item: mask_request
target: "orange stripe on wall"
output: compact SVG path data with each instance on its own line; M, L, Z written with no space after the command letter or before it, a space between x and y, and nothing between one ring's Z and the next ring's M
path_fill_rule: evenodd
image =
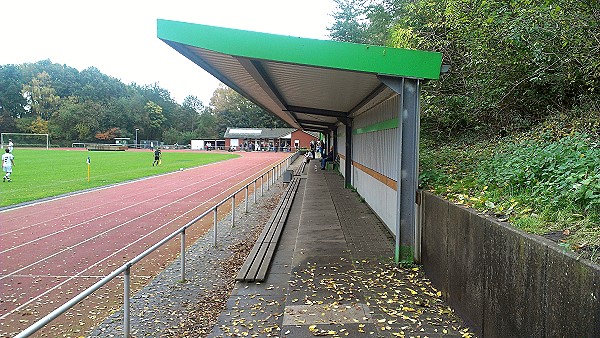
M361 164L354 161L353 161L352 165L384 184L394 190L398 189L397 188L397 183L396 181L369 168ZM341 159L345 160L345 156L341 154L339 154L340 159Z

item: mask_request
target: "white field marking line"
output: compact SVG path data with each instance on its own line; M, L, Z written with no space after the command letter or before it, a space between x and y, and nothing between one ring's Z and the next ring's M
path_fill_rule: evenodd
M108 186L94 188L91 190L71 193L70 195L52 198L53 199L30 203L30 204L2 211L0 213L40 204L71 197L94 192L100 190L104 190L123 185L137 183L137 182L173 174L177 174L180 172L174 171L176 172L171 172L147 177L120 183L116 183ZM0 233L0 237L6 234L10 234L15 232L24 230L42 223L81 212L98 207L97 205L92 207L84 209L68 214L64 214L60 216L43 222L39 222L25 227L13 230L4 234ZM187 169L186 171L191 171L197 169L219 164L227 161L219 161ZM270 159L259 159L262 161L258 164L253 167L259 166L265 162L270 162ZM146 194L149 190L145 190L139 194L133 195L134 196ZM212 179L218 175L214 175L207 179ZM112 201L101 205L112 204ZM156 189L150 189L153 190L157 190L161 188L157 187ZM205 181L202 180L197 182L199 183ZM36 214L37 213L29 214L29 216ZM211 175L211 172L205 173ZM239 158L243 160L243 157Z
M14 250L19 248L36 242L67 231L84 225L97 220L104 218L113 214L118 213L124 210L135 207L157 198L162 197L171 193L172 192L186 188L195 184L196 183L185 186L178 189L158 195L150 199L140 201L140 202L121 208L108 213L104 214L98 216L73 225L37 238L27 242L22 243L18 245L2 251L0 251L0 255ZM164 207L161 207L155 210L161 210ZM204 190L199 190L200 192ZM172 203L172 202L167 205Z
M113 211L76 224L48 234L30 241L22 243L16 246L7 249L0 252L2 254L15 250L19 248L36 242L67 231L81 226L87 224L91 222L111 215L122 211L139 205L158 198L168 195L172 193L198 184L206 180L202 180L187 185L164 193L128 206ZM192 194L183 197L175 201L166 205L170 205L174 203L196 194L202 192L208 188L214 186L215 184L224 182L228 178L232 178L252 169L253 168L249 168L233 176L229 176L224 180L222 180L212 185L199 190ZM161 207L154 210L156 211L160 210L166 206ZM217 177L215 176L211 177L210 179ZM145 214L147 215L151 213ZM150 212L153 213L154 211Z
M0 317L0 321L4 319L15 312L19 311L23 308L54 290L61 287L68 282L78 277L85 272L110 258L124 250L149 236L155 232L160 230L171 223L212 200L225 193L221 192L210 199L204 202L200 205L180 215L166 223L146 234L145 236L141 237L135 241L130 243L99 261L87 267L73 276L67 279L51 288L36 296ZM29 265L32 266L63 252L67 251L88 241L94 238L93 237L82 242L62 250L59 252ZM17 271L5 276L0 277L0 280L6 277L14 275ZM96 237L118 228L116 227L94 237ZM27 268L26 266L19 270L20 271ZM215 183L215 184L223 182L225 180ZM237 174L231 177L239 175ZM133 219L127 222L135 220ZM141 218L142 216L137 217Z
M101 186L96 188L92 188L89 190L77 192L68 193L68 195L52 198L46 200L34 202L24 205L0 211L0 214L6 212L19 209L36 205L50 202L62 199L85 194L93 192L100 190L110 189L111 188L134 183L163 176L180 173L177 171L173 171L175 172L171 172L155 175L118 183L112 184L105 186ZM200 168L206 166L215 165L226 161L218 161L220 162L215 162L196 167L186 169L189 170Z
M118 226L108 229L89 238L83 241L67 247L50 255L28 265L0 277L0 280L12 276L19 272L45 261L62 253L70 250L85 243L95 239L132 222L147 216L171 205L179 202L184 199L204 191L205 190L223 182L231 178L242 174L251 169L247 169L227 178L213 184L193 193L171 202L149 212L136 217L118 225ZM161 228L171 223L172 222L212 200L216 197L221 195L231 188L230 188L220 193L199 205L184 213L160 227L147 234L147 235L140 238L141 239ZM1 253L5 253L23 245L18 246L1 252ZM65 229L56 233L64 232ZM49 235L44 237L49 237Z
M113 204L115 201L111 200L106 203L92 206L88 208L82 209L69 213L65 214L49 219L32 224L27 226L4 233L0 233L0 237L11 234L15 232L22 231L29 228L58 219L75 214L80 213L106 205ZM181 187L176 190L172 190L164 194L153 197L154 198L161 197L166 194L192 186L214 178L218 176L218 174L222 174L222 172L218 172L217 174L210 177L207 177L194 183ZM148 199L138 203L124 207L121 209L114 211L115 212L121 211L131 207L135 206L140 203L145 202L152 200L153 199ZM141 195L147 195L149 191L148 190L144 190L139 193L131 196L131 197L135 197ZM150 190L152 191L161 189L161 187L157 187Z
M28 225L24 227L17 229L12 230L4 233L0 233L0 237L6 235L16 232L25 230L31 227L67 216L73 215L79 213L85 212L91 209L93 209L107 205L114 204L114 201L106 199L104 199L108 202L100 204L96 204L93 206L68 213L49 219ZM158 186L156 187L152 187L134 194L127 196L130 198L134 198L140 195L146 195L150 192L162 189ZM26 216L32 216L40 213L44 213L49 210L43 210L34 213L30 213ZM64 198L73 197L84 193L74 194L68 196L61 197L54 200L58 200ZM110 187L106 187L101 189L95 189L95 191L107 189L115 186ZM58 206L55 208L51 208L50 210L63 208L62 206ZM84 192L87 193L95 192L94 191ZM18 216L15 218L19 218L22 216ZM27 206L34 206L33 204ZM11 210L18 209L16 208Z
M68 216L74 215L98 208L107 205L114 204L114 201L106 199L108 202L101 204L97 204L93 206L68 213L42 221L28 225L24 227L17 229L12 230L4 233L0 233L0 237L11 234L17 232L23 231L29 228L35 227L41 224L47 223ZM147 190L144 190L137 194L132 195L128 196L132 198L142 195L147 195L149 191L160 190L160 187L159 187ZM136 206L138 204L132 204L134 205L127 206L115 211L116 212L121 211L130 207ZM202 180L197 182L199 183L203 182L205 180ZM141 201L144 202L151 200L151 199ZM163 195L154 196L159 197L165 196ZM181 188L186 188L186 186Z
M136 183L140 181L144 181L150 179L167 175L180 173L178 172L171 172L163 174L147 177L131 181L119 183L103 187L99 187L95 189L89 191L77 192L71 194L67 196L63 196L35 203L33 203L19 207L10 209L8 210L0 211L0 213L18 209L26 207L34 206L40 204L71 197L94 192L101 190L104 190L123 185ZM18 229L13 230L9 232L4 233L0 233L0 237L4 235L24 230L31 227L39 224L44 222L40 222ZM71 215L79 212L83 212L87 210L96 208L99 206L95 205L95 206L77 211L72 213L62 215L58 217L46 221L50 221L62 217ZM138 194L132 195L134 197L140 195L147 194L148 190L144 190ZM214 164L219 163L217 162L189 169L188 170L200 168ZM114 203L115 202L111 201L104 204L101 204L101 206ZM157 188L151 189L151 191L160 190L160 187L155 187ZM218 175L214 175L207 179L213 178ZM196 182L199 183L205 181L203 180ZM36 214L29 214L29 216ZM208 172L207 174L213 174ZM39 213L45 211L40 211Z
M87 211L87 210L94 209L98 207L97 205L91 207L79 210L71 213L63 214L54 218L42 221L17 229L4 233L0 233L0 237L20 231L22 231L40 224L55 220L63 217L68 216ZM218 176L218 175L214 175L201 180L195 183L200 183ZM148 193L148 189L138 194L132 195L134 197L139 195L143 195ZM208 166L212 164L216 164L217 163L212 163L206 165L197 167L192 169L200 168L203 167ZM99 205L101 206L114 203L114 201L112 201ZM262 165L262 163L267 162L263 160L260 164L253 166L256 167ZM189 187L194 184L192 184L179 188L181 189ZM122 211L127 208L125 207L121 209L114 212ZM164 175L178 173L176 172L169 173L163 174ZM136 183L134 182L127 182L122 185L130 183ZM161 197L165 195L160 195L155 197ZM137 205L130 205L128 207L132 207ZM151 189L154 190L158 190L161 188ZM213 174L208 172L203 174ZM171 192L178 191L176 190L172 190ZM87 193L89 192L83 192L80 194ZM149 177L145 179L149 179L153 177ZM107 189L112 187L104 187ZM69 195L64 197L70 197ZM148 199L147 202L152 199ZM70 228L78 226L76 225ZM62 230L68 230L68 228ZM47 236L52 235L51 233ZM141 181L141 179L136 181ZM99 188L95 190L100 190ZM222 172L217 173L220 174ZM157 177L162 175L158 175ZM96 219L91 219L94 220ZM26 244L28 243L23 243Z

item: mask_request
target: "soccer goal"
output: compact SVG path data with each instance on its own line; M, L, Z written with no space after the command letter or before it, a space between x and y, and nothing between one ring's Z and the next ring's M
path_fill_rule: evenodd
M22 133L0 133L0 143L3 149L4 148L8 147L9 140L12 140L14 147L18 148L27 147L44 147L48 150L50 145L49 140L49 134Z

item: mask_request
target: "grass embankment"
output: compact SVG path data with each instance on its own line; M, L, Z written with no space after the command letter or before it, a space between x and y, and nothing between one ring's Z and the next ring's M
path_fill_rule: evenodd
M545 236L593 261L600 263L600 144L597 139L584 134L574 133L557 137L549 134L537 135L531 133L499 139L480 142L447 144L440 146L425 144L421 147L422 186L452 201L492 214L528 232Z
M194 152L163 152L160 166L151 166L154 158L152 151L145 152L135 151L99 151L22 149L16 148L13 153L15 157L15 165L13 169L12 182L0 182L0 207L62 194L126 181L159 174L175 171L181 168L189 168L224 160L239 156L232 154L204 153ZM88 182L88 167L86 161L90 156L90 181Z

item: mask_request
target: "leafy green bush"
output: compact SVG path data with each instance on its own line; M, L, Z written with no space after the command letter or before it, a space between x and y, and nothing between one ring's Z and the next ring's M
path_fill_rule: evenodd
M544 127L542 136L535 132L498 140L472 141L454 141L443 145L423 143L421 147L421 186L452 201L492 214L502 220L510 220L511 224L528 232L539 234L563 234L559 242L572 248L591 260L600 262L600 144L596 138L583 133L572 133L565 136L561 133L549 132Z
M552 210L568 209L576 213L582 212L597 215L600 207L600 145L585 134L574 133L557 141L549 140L526 140L522 142L507 145L504 149L500 149L492 158L481 164L479 171L479 179L482 184L493 185L500 190L509 191L513 194L526 195L539 206L548 207Z

